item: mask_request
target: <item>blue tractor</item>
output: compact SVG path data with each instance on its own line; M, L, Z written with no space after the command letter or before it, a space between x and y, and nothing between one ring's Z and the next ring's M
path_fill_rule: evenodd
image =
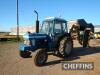
M20 56L25 58L30 56L33 51L34 53L33 52L34 57L34 61L35 65L39 66L43 66L46 62L48 58L48 53L49 53L53 52L52 53L63 57L67 57L72 52L73 46L73 42L71 37L67 30L67 21L63 19L54 17L50 17L52 18L47 18L47 19L43 21L40 31L39 28L39 22L37 17L36 26L36 32L34 33L29 33L31 32L26 33L23 37L25 41L24 41L22 45L21 43L19 48L20 52Z

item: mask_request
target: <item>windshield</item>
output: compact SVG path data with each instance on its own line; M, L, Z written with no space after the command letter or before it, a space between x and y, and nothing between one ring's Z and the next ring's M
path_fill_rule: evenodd
M41 28L40 32L43 33L49 33L53 30L52 29L53 24L52 26L53 23L49 21L44 21Z

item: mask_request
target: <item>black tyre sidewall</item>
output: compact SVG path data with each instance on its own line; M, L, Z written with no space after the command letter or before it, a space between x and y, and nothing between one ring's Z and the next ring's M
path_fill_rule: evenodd
M20 51L20 55L22 58L26 58L30 57L31 53L32 52L26 51Z
M42 49L38 49L38 51L37 49L34 55L34 62L36 66L43 66L46 62L48 58L48 55L46 51ZM38 60L39 58L42 53L45 55L45 60L41 63L40 64Z
M73 45L70 39L66 39L65 43L64 44L64 57L68 57L71 53L73 48ZM67 54L65 49L66 47L66 43L71 44L68 46L71 46L71 49L69 54ZM68 47L67 46L67 48L68 48Z
M73 45L72 40L68 39L70 38L65 37L60 41L64 40L64 43L59 45L64 45L63 48L63 55L59 52L61 56L65 57L70 55L70 54L72 51ZM66 43L69 43L70 42L72 46L71 49L70 53L68 55L65 51L66 45Z

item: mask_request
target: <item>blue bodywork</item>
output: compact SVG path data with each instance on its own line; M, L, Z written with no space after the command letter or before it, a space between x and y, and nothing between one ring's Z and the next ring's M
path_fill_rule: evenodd
M49 35L41 33L31 33L30 36L27 32L23 37L26 41L27 40L31 41L31 45L28 46L28 45L22 43L21 45L20 43L19 50L23 51L27 51L27 50L31 51L35 51L36 49L43 48L49 49L53 48L54 44L53 46L53 42L49 36ZM46 43L45 45L43 44ZM43 41L44 41L44 42L43 43Z
M67 31L67 26L66 22L68 22L66 20L57 18L52 18L54 19L48 19L44 21L43 20L43 24L44 24L46 25L42 25L42 28L43 29L45 30L41 30L40 29L39 33L29 33L31 34L27 33L23 36L24 40L28 40L32 43L29 45L23 44L25 43L20 44L19 49L21 51L34 51L40 48L44 48L50 51L51 50L56 47L55 41L55 37L59 37L61 34L61 37L64 33L66 29ZM62 23L61 26L61 27L60 31L62 32L59 33L55 32L55 29L54 30L55 23ZM46 26L48 24L47 28L43 27L43 26ZM63 24L63 23L65 23L65 27ZM59 30L56 29L57 32L58 31L59 32ZM62 27L64 26L65 28Z

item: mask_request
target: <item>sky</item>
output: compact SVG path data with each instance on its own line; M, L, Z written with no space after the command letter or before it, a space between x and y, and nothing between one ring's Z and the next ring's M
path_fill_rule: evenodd
M19 0L19 25L22 26L29 25L31 26L35 24L36 18L36 13L35 15L34 10L37 10L39 14L39 17L40 23L47 17L58 17L60 16L68 21L71 20L80 19L84 18L88 23L93 23L95 25L100 25L100 0ZM16 27L17 23L16 22L16 0L0 0L0 31L11 31L9 30L13 27Z

